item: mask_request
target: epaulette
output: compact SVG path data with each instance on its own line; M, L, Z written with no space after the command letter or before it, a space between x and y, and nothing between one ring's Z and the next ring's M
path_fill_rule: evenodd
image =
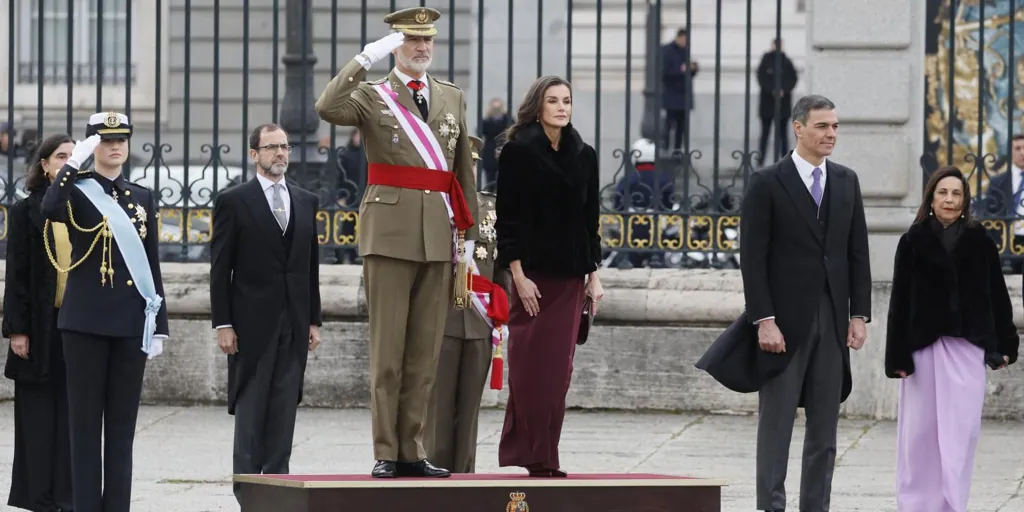
M456 89L461 90L458 86L451 82L444 80L436 78L433 79L440 84L444 85L449 86Z
M365 82L372 85L377 85L385 82L388 78L386 76L375 80Z

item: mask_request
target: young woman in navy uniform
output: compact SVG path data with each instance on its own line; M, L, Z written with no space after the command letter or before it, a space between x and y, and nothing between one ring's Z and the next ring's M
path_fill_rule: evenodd
M126 115L112 112L91 115L86 131L86 140L79 141L43 198L41 209L48 221L66 223L72 248L70 267L63 269L46 248L52 265L69 273L63 303L58 319L66 360L74 510L78 512L128 512L131 505L133 444L146 360L159 354L169 331L158 255L157 202L151 190L126 181L121 175L121 166L127 159L132 128ZM94 158L92 171L82 167L90 157Z

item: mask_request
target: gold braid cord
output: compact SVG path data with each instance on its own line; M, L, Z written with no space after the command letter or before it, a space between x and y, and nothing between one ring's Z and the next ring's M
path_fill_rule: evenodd
M465 232L460 230L458 234L457 252L458 256L453 286L453 292L454 300L453 305L456 310L461 310L466 308L469 304L469 283L468 268L465 262Z
M50 262L58 272L66 274L80 265L90 256L98 241L103 240L101 265L100 269L101 277L101 286L105 285L108 275L110 279L110 285L113 286L113 278L114 272L112 258L112 232L109 227L108 219L105 215L102 221L94 227L87 229L80 226L75 220L70 202L68 200L67 207L70 224L78 231L84 233L97 232L89 248L80 260L71 264L67 269L61 268L53 254L46 232L52 222L48 218L44 224L43 234L44 246Z

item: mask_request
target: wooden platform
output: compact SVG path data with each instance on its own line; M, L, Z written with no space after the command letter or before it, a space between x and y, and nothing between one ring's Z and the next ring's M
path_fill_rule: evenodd
M726 481L653 474L571 474L566 478L531 478L523 474L471 474L442 479L411 478L391 479L374 479L367 475L237 475L233 479L241 485L241 512L405 512L721 512L721 487L726 485Z

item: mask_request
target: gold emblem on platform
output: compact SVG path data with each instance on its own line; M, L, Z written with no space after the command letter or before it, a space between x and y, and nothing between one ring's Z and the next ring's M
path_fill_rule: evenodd
M105 126L109 128L114 128L120 125L120 121L117 113L113 112L109 112L106 117L104 121Z
M513 492L509 495L511 500L507 505L505 511L508 512L529 512L529 507L525 499L525 492Z

